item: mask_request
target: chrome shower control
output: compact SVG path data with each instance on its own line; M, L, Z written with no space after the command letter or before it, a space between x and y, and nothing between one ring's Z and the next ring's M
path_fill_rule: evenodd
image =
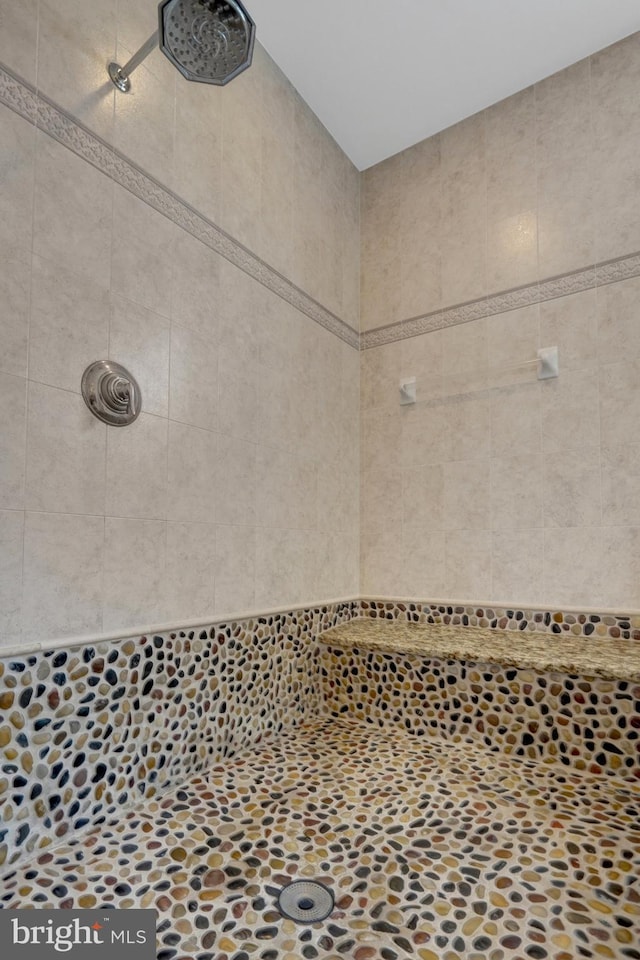
M141 393L137 382L127 370L119 364L109 360L101 360L91 364L84 372L81 385L83 398L91 411L97 418L113 426L124 426L130 424L138 417L141 407Z

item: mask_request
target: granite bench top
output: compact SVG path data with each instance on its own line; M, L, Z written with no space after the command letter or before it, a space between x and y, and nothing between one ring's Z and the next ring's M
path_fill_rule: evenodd
M624 640L606 640L531 632L520 632L478 627L422 624L408 622L363 618L352 620L329 629L319 635L323 643L347 649L357 647L385 653L412 654L428 657L498 664L507 667L532 669L542 672L557 672L575 675L640 682L640 642Z

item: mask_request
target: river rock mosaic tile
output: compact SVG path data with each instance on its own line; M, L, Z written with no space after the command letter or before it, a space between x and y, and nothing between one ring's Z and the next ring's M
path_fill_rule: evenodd
M578 957L640 958L640 787L525 761L508 760L473 747L420 739L394 730L379 731L351 722L317 719L232 758L77 841L47 852L3 877L0 898L3 907L155 907L158 913L158 960L302 960L407 960L574 960ZM308 924L284 919L275 907L281 889L298 878L322 882L334 892L335 908L325 921Z
M353 604L341 604L184 631L0 659L0 864L10 863L79 830L102 822L114 812L157 795L162 790L247 747L264 736L319 712L319 648L314 641L319 631L352 616Z
M439 604L426 602L386 601L371 599L361 599L359 606L359 616L421 623L457 626L476 626L485 628L529 632L547 632L560 635L589 638L595 641L608 639L640 641L640 615L586 613L540 610Z
M335 717L347 716L381 727L389 725L422 737L443 737L450 744L474 743L505 755L560 764L579 770L640 780L640 684L622 680L608 680L504 667L495 664L449 660L413 654L387 653L356 646L349 649L328 643L324 646L322 668L326 710Z

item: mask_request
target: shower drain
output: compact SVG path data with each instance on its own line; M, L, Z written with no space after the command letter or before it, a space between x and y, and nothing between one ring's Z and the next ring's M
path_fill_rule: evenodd
M334 897L331 891L321 883L310 881L297 881L291 883L282 890L278 898L278 907L282 915L287 918L300 923L322 921L334 910Z

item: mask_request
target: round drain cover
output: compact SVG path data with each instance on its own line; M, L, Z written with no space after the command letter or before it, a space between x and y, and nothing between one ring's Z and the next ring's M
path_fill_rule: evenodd
M321 883L310 881L297 881L290 884L281 891L278 900L278 907L283 916L300 923L310 923L323 920L334 910L334 897L331 891Z

